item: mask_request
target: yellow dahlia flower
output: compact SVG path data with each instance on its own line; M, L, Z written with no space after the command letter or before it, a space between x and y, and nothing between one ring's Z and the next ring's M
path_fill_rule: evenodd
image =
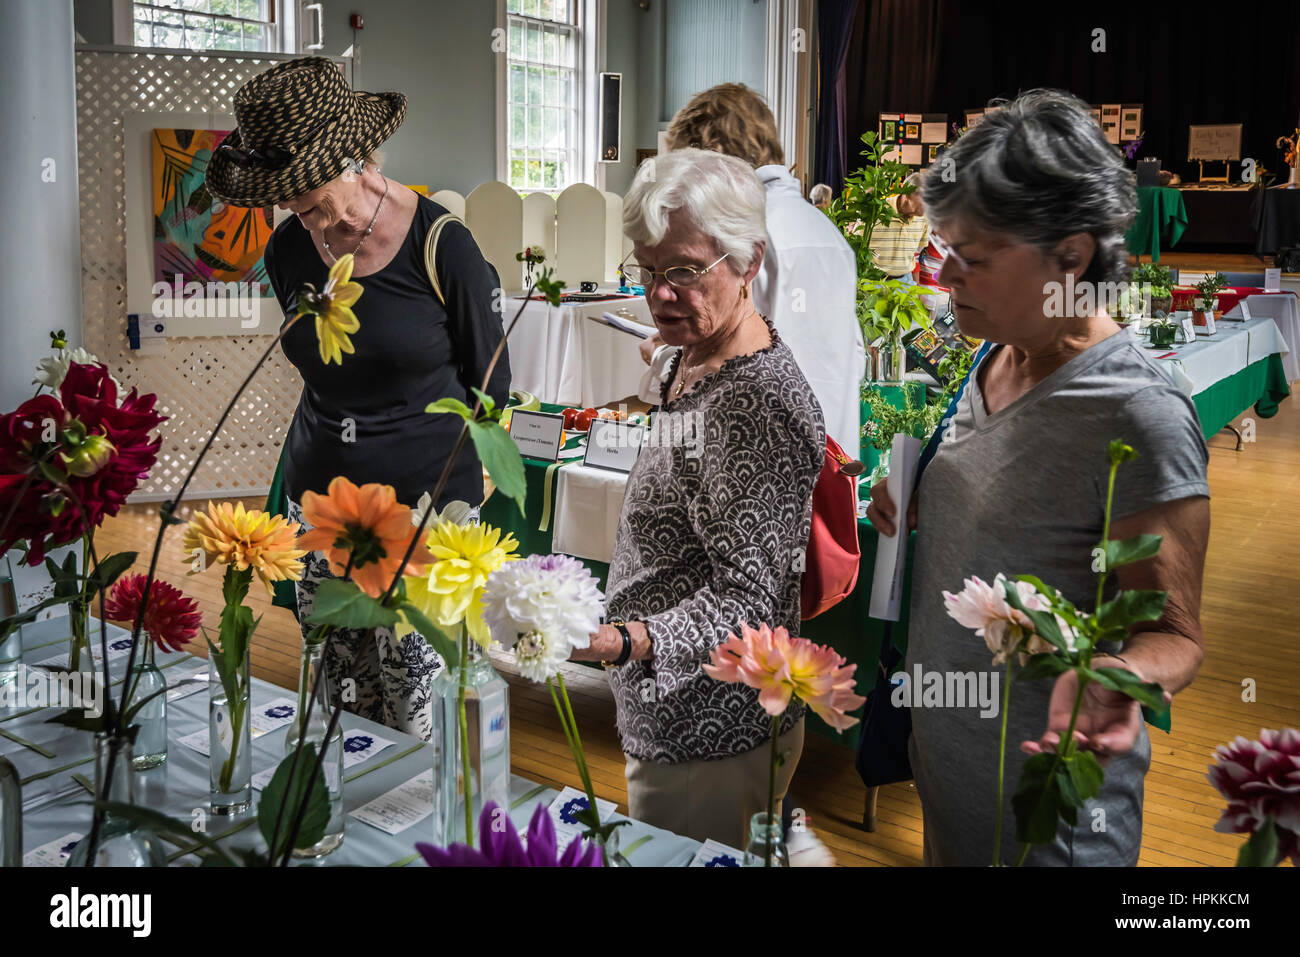
M424 614L441 627L451 627L464 622L471 637L485 648L491 643L491 635L483 617L482 592L490 574L507 562L517 560L518 541L510 534L484 524L464 526L448 520L442 520L431 525L425 542L435 561L424 573L405 577L407 598ZM416 629L404 620L397 627L402 636Z
M299 294L297 316L314 315L320 354L323 363L337 362L342 365L342 353L354 353L354 348L348 335L359 330L360 323L351 308L363 292L361 284L350 281L354 263L352 253L338 258L331 268L328 279L322 291L318 293L308 284L305 290Z
M197 512L186 527L183 543L186 561L192 561L200 551L204 557L204 565L215 563L230 565L241 571L252 568L270 593L273 580L301 580L304 564L299 560L307 551L297 547L298 524L290 522L281 516L268 514L260 510L246 510L242 502L232 506L228 501L217 505L209 500L207 513Z

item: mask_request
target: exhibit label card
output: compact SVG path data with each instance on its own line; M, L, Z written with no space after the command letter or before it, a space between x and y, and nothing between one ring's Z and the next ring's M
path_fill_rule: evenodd
M558 414L533 411L523 411L515 409L511 415L509 433L522 455L539 460L553 462L557 460L563 434L563 417Z
M1281 291L1281 272L1281 268L1266 268L1264 272L1264 287L1265 291Z
M397 834L432 814L434 793L433 771L429 769L352 812L350 816L392 835Z
M647 427L614 420L596 419L591 422L583 465L629 473L635 463L648 431Z

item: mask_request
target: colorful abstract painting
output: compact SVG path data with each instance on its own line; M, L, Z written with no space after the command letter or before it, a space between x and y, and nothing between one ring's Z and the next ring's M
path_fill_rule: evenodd
M205 186L206 166L229 131L155 128L152 134L152 198L154 222L154 279L169 285L190 283L231 282L260 283L262 296L273 296L263 261L263 252L274 227L273 207L245 208L229 206L214 199Z

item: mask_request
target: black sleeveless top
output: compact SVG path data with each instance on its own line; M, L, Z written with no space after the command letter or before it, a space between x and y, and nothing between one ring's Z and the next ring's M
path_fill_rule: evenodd
M472 386L479 387L493 352L503 335L502 317L492 307L500 281L465 226L453 222L444 228L437 243L437 271L447 306L437 300L426 272L423 251L429 228L446 209L421 195L408 234L391 262L377 273L355 279L364 291L353 307L361 328L350 336L355 352L343 354L342 365L321 362L313 317L303 317L281 342L286 356L302 374L305 386L285 440L285 478L287 494L297 502L305 491L326 492L331 479L340 474L358 485L372 481L394 486L398 502L414 507L422 493L432 490L459 433L462 421L456 416L427 414L424 407L441 397L454 397L473 407ZM267 275L287 318L293 316L298 292L305 282L322 289L329 271L296 215L276 228L264 252ZM462 450L437 505L460 499L477 506L483 498L482 468L470 442ZM502 352L487 390L501 408L508 399L510 377L508 354Z

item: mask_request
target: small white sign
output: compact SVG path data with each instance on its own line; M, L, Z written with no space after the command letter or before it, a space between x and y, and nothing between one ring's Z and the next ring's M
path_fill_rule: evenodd
M433 813L434 793L433 773L431 769L425 771L352 812L350 816L394 836Z
M563 434L563 416L558 414L530 411L523 411L516 409L511 414L509 433L522 455L539 460L553 462L557 460Z
M1281 268L1266 268L1264 272L1264 287L1265 291L1281 291Z
M1242 321L1248 321L1252 319L1249 303L1247 299L1243 298L1239 303Z
M583 465L628 473L635 463L649 430L645 426L609 419L596 419L591 422Z
M1205 329L1205 333L1207 336L1215 334L1216 330L1215 320L1213 310L1202 313L1204 319Z
M1184 342L1189 343L1195 342L1196 336L1194 318L1189 314L1182 319L1181 326Z

